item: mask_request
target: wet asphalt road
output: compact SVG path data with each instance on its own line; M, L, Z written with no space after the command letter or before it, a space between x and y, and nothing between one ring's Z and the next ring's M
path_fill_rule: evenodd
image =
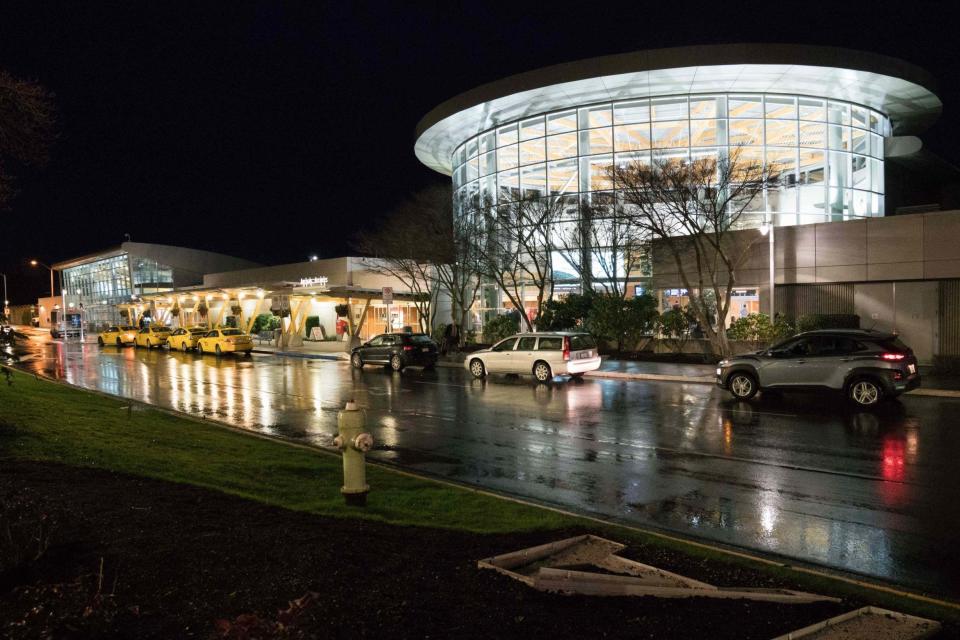
M712 386L671 383L602 380L565 381L540 386L528 379L499 377L477 382L458 369L408 370L398 375L373 366L357 372L344 363L260 355L237 358L32 341L25 349L20 366L86 387L232 423L243 428L331 447L338 409L351 397L364 407L377 445L372 457L415 470L579 511L873 576L954 598L960 596L960 555L954 543L960 520L960 487L956 472L960 441L960 400L906 398L870 413L851 410L841 401L817 394L734 403Z

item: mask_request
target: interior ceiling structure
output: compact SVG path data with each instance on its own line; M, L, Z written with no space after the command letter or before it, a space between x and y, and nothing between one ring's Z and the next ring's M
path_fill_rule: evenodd
M728 93L775 93L816 96L861 104L886 113L891 118L895 135L915 134L929 127L938 117L943 105L935 93L935 82L927 72L906 62L878 54L834 48L791 45L742 44L662 49L594 58L523 73L477 87L439 105L422 119L416 130L415 154L426 166L449 176L452 171L452 153L464 140L500 124L565 108L619 100L687 94Z

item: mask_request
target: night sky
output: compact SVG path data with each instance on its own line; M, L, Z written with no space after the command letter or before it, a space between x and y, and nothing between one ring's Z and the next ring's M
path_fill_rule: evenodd
M28 2L0 3L0 66L18 77L36 80L56 94L60 136L46 169L20 174L11 210L0 212L0 271L8 274L12 303L32 302L47 289L48 273L24 266L32 256L49 263L120 244L128 232L135 241L175 244L223 252L270 264L302 260L314 252L326 258L350 253L349 238L364 225L372 225L414 190L449 179L422 166L413 155L414 126L435 105L480 83L543 66L588 57L657 47L759 41L842 46L892 55L926 68L937 78L944 111L938 124L922 136L929 149L960 165L960 62L955 17L943 13L954 3L707 3L709 15L692 3L537 2L533 3L351 3Z

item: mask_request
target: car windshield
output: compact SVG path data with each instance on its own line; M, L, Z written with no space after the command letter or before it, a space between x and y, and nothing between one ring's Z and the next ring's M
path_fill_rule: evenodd
M899 337L894 336L880 342L884 349L898 352L907 353L910 351L909 347L899 339Z
M121 327L121 330L126 331L136 331L137 329L136 327L132 326L125 326Z
M222 335L227 336L233 336L242 335L241 331L237 329L226 329L222 330Z
M570 348L575 351L580 350L592 349L596 348L596 343L593 337L587 334L578 334L570 337Z
M432 341L431 337L425 334L414 334L410 336L410 340L415 343L426 344L430 344Z
M210 330L206 327L192 327L187 329L190 333L206 333Z

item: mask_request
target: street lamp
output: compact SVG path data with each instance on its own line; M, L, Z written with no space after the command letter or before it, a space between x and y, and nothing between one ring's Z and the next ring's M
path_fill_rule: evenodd
M773 222L765 220L760 227L761 234L768 237L769 269L769 316L772 323L775 311L774 293L775 285L775 244L774 239L775 235Z
M9 302L7 290L7 277L5 273L1 274L3 278L4 291L2 315L6 318L8 314L8 310Z
M54 272L53 268L37 260L33 259L29 261L31 266L41 266L49 269L50 275L50 297L53 298L54 296Z

